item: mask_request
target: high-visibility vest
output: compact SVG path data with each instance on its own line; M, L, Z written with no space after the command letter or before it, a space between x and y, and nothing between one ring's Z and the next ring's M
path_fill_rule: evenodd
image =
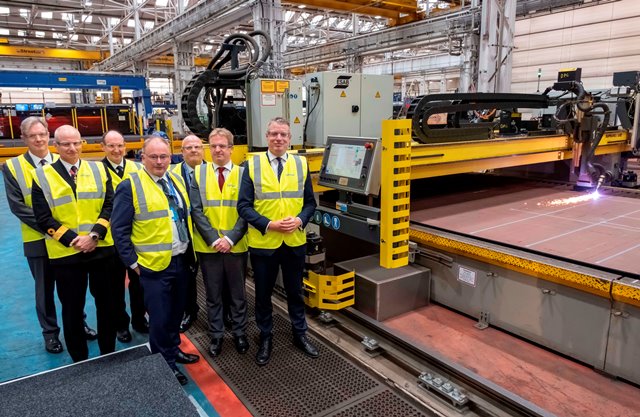
M179 163L170 165L168 171L173 173L178 176L184 180L184 178L182 175L182 168L185 163L184 161ZM195 246L196 242L199 242L199 244L204 243L204 239L200 235L197 229L193 227L192 238L194 245L194 250L198 251ZM208 164L203 160L199 166L205 166ZM195 175L195 167L194 169L194 177ZM187 186L187 192L189 191Z
M17 157L12 158L6 162L7 166L19 185L25 205L32 208L32 194L31 194L33 178L35 174L36 168L28 162L24 154ZM22 241L26 243L41 240L46 236L39 231L32 228L26 224L21 222ZM57 161L59 155L51 154L52 156L53 162Z
M131 239L138 257L137 261L141 266L154 271L161 271L167 268L171 262L172 250L172 215L168 200L162 189L151 177L146 171L142 170L130 174L129 178L131 185L134 210L134 217L132 226ZM181 176L169 171L167 173L174 185L184 198L185 210L189 232L192 233L192 227L189 212L189 201L184 182Z
M136 172L142 169L142 165L140 163L133 161L126 161L124 168L124 172L122 178L121 178L115 173L111 175L113 188L115 192L118 185L125 179L129 178L129 176L132 172Z
M302 209L304 201L304 185L308 172L306 159L298 155L289 154L279 181L270 163L266 153L261 153L249 159L247 167L254 186L254 209L261 215L273 220L278 220L289 216L294 217L298 215ZM304 231L299 229L291 233L285 233L269 230L264 234L249 224L248 233L248 247L263 249L277 249L283 242L291 247L301 246L306 243L306 236Z
M47 165L37 170L34 180L42 190L49 206L53 217L66 228L74 231L79 235L88 235L96 223L101 224L108 228L105 238L98 241L98 247L114 246L108 221L103 219L99 219L106 193L107 176L104 164L91 161L84 161L80 163L76 178L76 192L75 196L70 184L56 171L52 165ZM49 259L56 259L74 255L80 253L76 248L66 246L54 239L47 236L46 243Z
M238 219L237 204L242 175L244 168L234 165L228 175L221 192L218 183L218 173L213 169L213 164L203 164L196 167L194 173L194 179L198 185L202 202L203 212L212 226L218 231L221 238L232 230ZM208 246L200 234L193 234L195 252L214 253L218 251ZM231 249L231 253L242 253L248 250L246 233Z

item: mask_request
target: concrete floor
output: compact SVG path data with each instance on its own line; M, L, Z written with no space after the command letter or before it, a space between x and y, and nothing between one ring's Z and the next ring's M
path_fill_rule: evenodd
M45 351L42 335L35 312L34 291L34 282L23 254L19 220L10 212L7 202L4 185L4 179L0 174L0 269L2 277L0 279L0 292L2 296L0 304L0 341L0 383L71 364L72 360L66 351L60 354L51 354ZM192 399L203 415L220 416L195 382L185 385L185 391ZM85 311L87 315L87 322L96 329L95 304L88 291ZM148 336L132 331L133 341L126 344L117 342L116 350L147 343ZM90 358L98 356L99 352L97 341L88 342ZM62 328L61 309L56 295L59 324ZM60 339L65 346L64 337L61 332Z

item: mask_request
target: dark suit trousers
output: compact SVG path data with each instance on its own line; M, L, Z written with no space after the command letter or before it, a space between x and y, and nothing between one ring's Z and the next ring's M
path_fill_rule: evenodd
M175 368L175 360L180 344L180 338L179 329L185 305L188 280L188 264L184 255L179 255L171 258L171 262L165 270L157 272L141 267L140 279L143 289L145 305L149 315L149 342L152 353L160 353L164 358L170 367Z
M253 270L255 283L255 308L256 322L262 337L271 336L273 327L272 306L271 298L277 277L279 267L282 271L283 283L287 297L288 311L292 327L292 331L295 336L304 335L308 329L305 316L305 306L302 291L303 272L305 259L303 255L298 255L288 246L283 244L272 254L267 256L251 252L251 265Z
M27 257L30 270L35 282L35 297L37 318L42 329L42 333L45 339L49 339L50 337L59 335L60 329L57 323L57 316L54 296L55 290L55 281L48 257L42 256L40 257Z
M113 273L115 259L113 255L108 257L74 264L52 265L58 289L58 293L62 306L63 332L69 353L74 362L82 361L88 358L88 349L84 331L84 313L87 285L95 300L97 320L98 342L101 354L115 352L116 324L117 311L116 306L116 277Z
M192 315L195 319L199 310L199 306L197 302L197 285L198 263L193 266L193 273L190 269L187 271L188 275L188 283L186 296L186 300L184 312L186 314Z
M124 265L119 257L116 261L116 266L114 270L114 275L117 276L117 311L119 311L117 323L117 329L120 330L128 329L129 323L137 327L143 327L142 325L145 321L145 313L144 300L139 277L137 273ZM129 279L129 297L131 316L127 315L125 297L126 279L127 275Z
M222 338L224 333L223 310L222 300L225 286L228 290L229 312L231 316L232 326L232 335L237 336L245 335L247 326L247 308L245 290L245 275L247 264L247 252L243 253L198 253L206 291L207 309L209 328L211 338Z

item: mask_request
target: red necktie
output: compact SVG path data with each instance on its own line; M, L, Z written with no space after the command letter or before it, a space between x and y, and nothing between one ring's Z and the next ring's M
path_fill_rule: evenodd
M75 166L71 166L69 173L75 184L76 181L77 173L78 168Z
M223 175L225 168L226 167L218 167L218 183L220 190L221 191L222 191L225 181L224 175Z

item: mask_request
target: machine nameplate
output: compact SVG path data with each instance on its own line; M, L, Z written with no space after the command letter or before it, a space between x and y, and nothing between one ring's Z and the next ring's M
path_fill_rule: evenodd
M459 267L458 280L459 281L474 287L476 286L476 272L472 270L461 267Z
M262 94L262 105L265 106L275 106L276 104L276 95L274 94Z
M340 178L339 179L338 184L340 185L344 185L344 186L348 185L348 178L342 177Z

